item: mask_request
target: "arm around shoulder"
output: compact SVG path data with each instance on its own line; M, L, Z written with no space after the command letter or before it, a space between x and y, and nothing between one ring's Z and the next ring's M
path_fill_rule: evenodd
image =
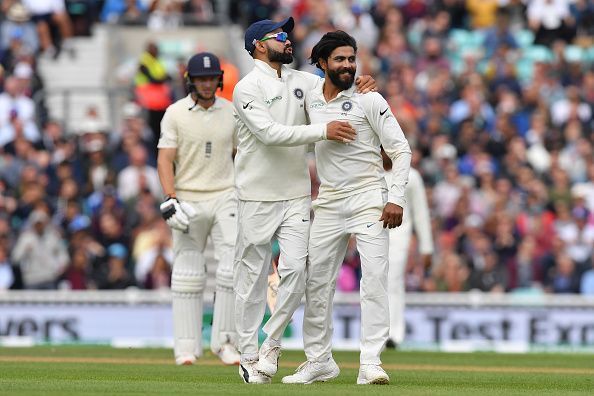
M233 103L235 111L239 119L249 130L253 135L265 145L276 146L298 146L319 141L325 139L326 129L326 124L302 125L296 126L279 124L273 117L268 106L263 98L262 92L254 82L246 82L243 84L239 83L235 89L233 97Z

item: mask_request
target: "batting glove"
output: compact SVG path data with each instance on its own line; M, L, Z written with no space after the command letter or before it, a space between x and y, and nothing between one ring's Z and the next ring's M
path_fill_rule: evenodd
M193 220L197 215L197 213L193 207L189 204L185 202L180 202L180 207L181 209L188 218L191 223Z
M179 230L187 233L191 219L188 214L195 216L195 212L189 204L181 203L175 198L170 197L160 205L160 209L162 216L171 228ZM186 214L186 210L191 213Z

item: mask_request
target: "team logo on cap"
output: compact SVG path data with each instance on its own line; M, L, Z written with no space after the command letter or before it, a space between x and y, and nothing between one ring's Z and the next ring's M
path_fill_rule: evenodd
M353 105L352 104L351 102L347 101L342 104L342 110L346 112L350 111L351 110Z
M203 59L203 64L204 68L208 69L211 68L211 61L210 57L206 56Z
M302 89L298 88L296 88L293 92L296 98L300 100L302 100L304 96L304 93Z

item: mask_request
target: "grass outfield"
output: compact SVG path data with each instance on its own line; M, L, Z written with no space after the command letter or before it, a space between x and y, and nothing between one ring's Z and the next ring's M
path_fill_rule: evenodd
M334 357L341 369L341 375L333 382L310 385L284 385L280 383L282 376L292 373L304 358L303 352L285 351L281 358L279 372L271 385L247 385L242 383L236 368L223 366L209 352L194 366L173 366L172 351L164 349L114 349L107 347L51 346L28 348L0 348L0 395L195 395L228 394L257 395L280 394L284 396L311 394L340 395L511 395L594 395L594 356L581 354L539 354L513 355L486 353L461 354L445 353L386 351L382 356L385 368L392 380L389 386L355 386L358 367L358 354L353 352L337 352Z

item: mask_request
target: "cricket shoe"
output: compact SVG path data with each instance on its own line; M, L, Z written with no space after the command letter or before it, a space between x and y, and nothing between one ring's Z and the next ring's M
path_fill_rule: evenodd
M315 382L325 382L335 378L339 375L340 370L333 358L329 358L326 362L321 362L307 361L301 364L293 375L282 377L282 383L289 384L311 384Z
M262 374L256 369L257 361L248 361L246 362L241 362L239 365L239 374L245 383L260 384L267 384L271 383L271 379L268 377Z
M192 365L195 363L196 359L197 358L193 355L187 355L189 356L184 356L176 357L176 359L175 360L177 365Z
M271 377L275 375L278 369L278 364L279 358L281 354L281 346L279 342L271 341L268 338L262 345L259 351L259 360L257 366L257 370L261 373L269 377Z
M365 364L360 366L357 380L357 384L377 384L381 385L385 384L389 384L389 376L380 365L369 364Z
M223 343L221 348L216 354L222 362L223 364L228 365L238 365L240 362L240 355L238 351L234 345L230 343Z

